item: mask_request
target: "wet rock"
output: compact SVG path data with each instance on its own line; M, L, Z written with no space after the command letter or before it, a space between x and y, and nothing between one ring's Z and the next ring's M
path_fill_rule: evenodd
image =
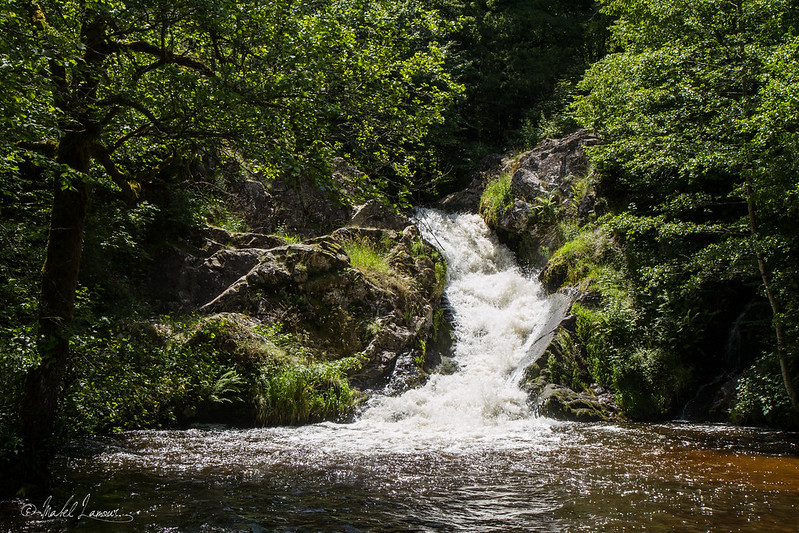
M521 234L529 231L532 222L533 212L533 207L529 203L516 199L508 209L499 218L497 228L505 232L512 234Z
M469 188L464 190L455 192L447 196L442 200L438 202L437 207L447 212L456 213L477 213L479 210L480 200L482 192L482 188Z
M611 418L605 407L597 398L585 393L576 393L570 389L556 384L548 384L538 397L535 406L536 412L541 416L570 421L583 422L595 422L606 421Z
M730 376L720 375L700 388L694 396L684 407L681 416L685 420L711 422L728 422L730 418L730 413L736 402L736 393L740 376Z
M562 320L555 332L553 339L541 355L525 369L522 385L530 396L532 405L539 415L557 419L573 421L600 421L624 418L610 393L592 381L585 358L585 350L574 332L575 320L574 315L567 315Z
M569 266L567 262L561 258L560 260L553 258L548 262L540 272L538 278L548 293L553 293L563 286L567 280L569 270Z

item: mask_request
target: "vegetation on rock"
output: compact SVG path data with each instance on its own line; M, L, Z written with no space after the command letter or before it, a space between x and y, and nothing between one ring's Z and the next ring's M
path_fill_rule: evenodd
M540 277L550 291L569 284L580 289L583 297L571 308L592 380L613 390L620 406L633 418L648 419L681 416L781 425L796 425L797 330L794 318L796 307L796 227L788 222L795 210L791 126L795 110L774 100L797 68L791 52L797 33L795 7L783 1L718 3L699 0L676 3L602 1L603 12L614 20L610 28L613 51L587 69L573 107L574 119L598 133L603 142L586 148L594 171L580 195L593 201L570 213L562 202L554 205L554 215L536 221L529 193L517 187L507 204L527 203L531 209L512 208L505 220L488 217L526 262L545 265ZM551 255L521 244L549 230L555 236ZM538 180L564 179L562 174L544 173Z

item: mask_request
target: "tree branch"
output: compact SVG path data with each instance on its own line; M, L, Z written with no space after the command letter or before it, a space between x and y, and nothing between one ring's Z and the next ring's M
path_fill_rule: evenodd
M115 184L121 188L124 199L129 204L134 204L137 196L131 184L131 176L127 173L119 169L114 162L109 153L104 146L98 143L93 143L91 149L91 154L104 168Z
M215 73L212 69L200 61L189 57L178 55L170 51L163 48L144 41L126 42L114 43L110 46L120 51L129 51L143 53L160 59L163 63L174 64L194 70L208 77L214 77Z
M55 157L57 147L57 143L49 141L38 142L20 141L14 144L20 148L46 156L51 158Z
M112 105L127 107L134 109L143 115L158 129L164 132L168 132L168 128L146 107L141 103L119 96L113 96L115 97L106 98L95 103L100 106L114 106Z

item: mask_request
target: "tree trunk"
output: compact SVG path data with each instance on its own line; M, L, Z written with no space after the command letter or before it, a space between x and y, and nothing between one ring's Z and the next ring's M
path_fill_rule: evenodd
M757 262L764 290L770 305L772 313L772 321L775 332L778 357L785 389L796 417L799 418L799 399L793 384L787 357L787 345L785 332L782 320L783 311L777 294L771 282L771 277L763 254L758 245L760 233L757 221L756 208L751 169L744 169L745 191L748 214L748 220L753 249ZM739 50L740 56L744 66L742 70L741 83L742 102L746 111L747 118L752 116L748 101L753 77L746 67L746 54L745 39L740 39ZM738 31L741 36L747 35L743 5L743 0L735 0L733 5L736 9ZM745 142L746 161L750 162L755 160L751 153L751 146L750 142Z
M79 177L64 182L56 179L45 263L43 267L38 319L37 346L41 359L40 365L27 373L21 400L20 411L21 432L32 476L39 477L44 471L51 447L50 438L53 432L62 380L67 364L79 269L82 253L83 231L88 201L88 185ZM90 137L85 132L67 133L59 144L56 161L82 173L88 172Z
M784 385L795 414L799 414L799 399L793 384L787 357L787 347L785 331L782 322L782 309L777 295L772 285L770 276L763 253L759 250L756 242L759 237L752 186L749 177L746 181L746 190L749 225L755 254L765 293L769 301L772 313L772 320L777 342L777 353Z

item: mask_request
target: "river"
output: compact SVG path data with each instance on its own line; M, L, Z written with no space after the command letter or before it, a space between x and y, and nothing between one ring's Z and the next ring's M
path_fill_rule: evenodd
M344 532L465 531L799 531L799 436L793 433L724 426L684 424L576 424L535 417L517 383L520 368L535 354L536 340L546 333L548 321L564 302L544 295L538 282L516 267L511 253L496 242L478 216L421 211L420 227L442 250L450 265L446 296L453 312L457 341L452 372L434 374L425 385L398 396L374 396L354 423L322 423L298 428L233 429L211 426L169 431L138 431L77 441L64 448L54 463L58 478L50 502L6 503L8 530L167 531L340 531Z

